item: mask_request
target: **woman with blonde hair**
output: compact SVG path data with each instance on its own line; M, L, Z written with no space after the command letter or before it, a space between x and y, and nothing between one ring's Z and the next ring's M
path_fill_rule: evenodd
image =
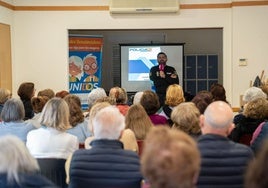
M173 124L172 128L180 130L186 133L194 138L197 138L200 134L201 136L201 131L199 125L200 112L193 102L184 102L174 108L171 115L171 118L173 122Z
M174 107L180 104L185 101L184 94L183 90L181 86L177 84L172 84L167 88L166 95L165 103L162 108L162 110L160 114L161 115L167 118L167 119L168 120L170 127L173 123L170 118L171 117L171 113Z
M115 98L116 102L116 107L119 109L120 113L124 115L125 116L129 108L129 105L127 104L128 100L128 98L126 90L123 88L116 86L117 87L112 87L109 92L109 96Z
M31 155L25 146L25 145L20 139L16 137L11 135L7 135L0 138L0 165L1 163L0 170L0 187L10 188L35 187L56 187L54 184L44 177L37 173L39 171L39 167L37 161Z
M234 128L229 136L233 141L245 144L246 145L250 146L250 142L252 138L254 132L261 123L268 119L268 102L266 99L262 98L257 98L247 103L244 108L243 114L237 124L235 124L235 128Z
M126 125L126 129L131 129L134 133L137 140L144 140L147 134L153 125L149 117L143 107L139 104L133 104L129 109L126 115L125 120Z
M28 133L27 137L27 141L26 145L31 153L35 158L58 158L67 159L68 156L76 150L78 149L79 142L77 137L66 132L67 129L71 127L69 121L69 109L67 103L63 99L59 98L51 98L46 104L42 111L40 118L41 128L35 130Z

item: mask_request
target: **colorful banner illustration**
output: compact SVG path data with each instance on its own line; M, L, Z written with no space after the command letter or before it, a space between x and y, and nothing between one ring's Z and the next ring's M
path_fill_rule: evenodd
M69 35L69 92L76 95L80 97L82 105L82 109L85 110L88 108L88 104L87 100L88 96L92 89L100 87L101 83L101 75L102 59L103 37L101 36L77 35Z

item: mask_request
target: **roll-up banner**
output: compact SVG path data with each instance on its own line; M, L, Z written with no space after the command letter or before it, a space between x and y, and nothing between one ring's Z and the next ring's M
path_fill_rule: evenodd
M101 87L101 76L102 58L103 38L102 36L82 35L69 35L69 92L76 95L80 97L82 105L82 109L85 110L88 108L88 101L87 103L88 94L95 88Z

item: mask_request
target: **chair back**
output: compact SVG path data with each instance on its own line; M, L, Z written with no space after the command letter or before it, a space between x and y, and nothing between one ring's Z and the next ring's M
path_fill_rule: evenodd
M39 165L41 174L49 179L58 186L62 188L66 188L67 186L66 182L66 178L65 165L66 159L48 158L38 158L37 160Z

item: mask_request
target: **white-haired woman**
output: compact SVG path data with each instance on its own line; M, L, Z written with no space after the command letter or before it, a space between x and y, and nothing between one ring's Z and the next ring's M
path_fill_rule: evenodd
M25 145L20 139L15 136L10 135L0 137L0 177L0 187L11 188L35 187L57 187L53 183L44 177L37 173L39 171L39 167L37 162L31 155L25 146Z
M23 120L25 116L25 112L23 104L21 100L19 99L11 98L6 101L4 106L2 110L0 118L2 121L0 124L0 136L10 134L14 135L18 137L24 142L26 143L26 140L28 132L36 128L33 125L29 123L25 123Z

